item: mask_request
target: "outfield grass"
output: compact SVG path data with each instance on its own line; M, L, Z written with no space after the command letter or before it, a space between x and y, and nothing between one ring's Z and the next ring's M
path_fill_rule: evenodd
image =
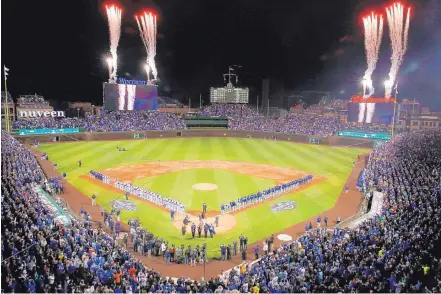
M41 145L40 150L48 153L49 159L57 163L60 172L66 172L68 181L89 197L94 193L98 194L97 202L108 209L110 200L115 199L123 199L122 193L112 192L79 177L92 169L98 171L107 168L158 160L225 160L258 163L294 168L307 173L326 176L327 180L302 191L285 195L262 205L245 211L236 215L237 224L231 231L216 235L214 239L181 240L180 232L171 224L169 214L153 207L147 206L134 198L130 199L136 204L138 209L134 212L122 212L121 218L124 222L131 218L138 217L148 230L159 236L163 237L175 244L195 244L207 241L210 250L217 249L219 243L233 242L242 232L248 236L250 243L254 242L333 207L342 188L352 168L351 163L357 160L357 155L367 153L366 149L343 148L254 139L216 138L176 138L172 139L159 139L101 142L83 142L48 144ZM270 180L221 170L200 169L183 171L158 176L147 179L137 179L134 183L139 185L178 199L191 209L201 209L201 202L207 202L210 209L218 209L219 204L275 184ZM298 203L295 210L272 213L269 208L275 203L293 199ZM215 191L193 191L190 186L199 182L215 182L220 188ZM116 152L116 146L127 148L127 152ZM83 167L78 169L77 161L82 159Z

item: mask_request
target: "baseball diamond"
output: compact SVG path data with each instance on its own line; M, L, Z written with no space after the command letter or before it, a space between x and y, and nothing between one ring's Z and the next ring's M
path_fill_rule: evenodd
M214 224L216 216L219 216L219 224L213 238L192 238L189 227L184 237L180 230L185 214L177 215L171 220L170 211L134 195L128 196L128 201L132 202L136 209L123 209L120 213L121 221L127 223L129 219L138 218L143 226L155 235L162 237L170 243L192 245L207 243L209 257L219 257L219 243L231 243L242 234L247 235L250 244L326 211L334 206L358 155L366 153L366 149L335 147L256 139L236 138L174 138L122 141L99 141L52 144L42 144L39 148L42 152L46 152L61 173L67 173L67 181L87 196L98 195L96 202L110 212L114 200L127 200L123 192L112 185L96 180L88 174L90 170L98 172L114 180L125 182L179 202L184 205L190 222L196 222L203 209L203 203L207 205L207 222ZM222 215L220 209L221 205L237 199L311 174L313 178L310 183L272 198L267 199L235 212ZM193 189L197 183L211 183L216 185L218 189ZM293 204L288 206L296 209L280 207L280 203ZM126 152L118 152L116 147L125 148ZM320 197L307 197L312 193L316 193ZM79 160L83 161L81 168L76 164Z

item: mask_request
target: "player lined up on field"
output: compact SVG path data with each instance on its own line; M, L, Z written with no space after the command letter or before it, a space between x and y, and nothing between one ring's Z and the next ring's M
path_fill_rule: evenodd
M150 202L162 207L166 208L167 210L176 212L181 214L185 214L185 206L180 202L176 200L164 197L157 193L151 191L147 189L138 187L126 182L122 182L118 180L114 180L113 183L114 187L125 192L126 192L126 200L128 200L128 194L134 195L142 199ZM97 172L91 170L90 175L97 180L101 181L107 184L111 184L110 178Z
M244 208L250 206L260 203L268 199L277 197L284 194L294 190L303 185L310 183L313 177L312 174L304 177L282 184L276 186L265 190L261 192L260 191L256 193L246 196L240 198L236 201L232 201L228 204L222 204L220 208L222 214L230 213Z

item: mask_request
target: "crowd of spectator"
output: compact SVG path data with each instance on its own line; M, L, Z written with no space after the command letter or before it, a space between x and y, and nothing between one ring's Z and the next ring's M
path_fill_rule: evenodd
M183 108L184 106L182 103L175 99L163 96L159 96L158 99L158 108Z
M33 186L44 182L45 177L36 160L28 149L6 133L1 133L2 189L1 223L2 233L2 269L1 282L3 291L10 293L37 293L41 292L52 293L114 293L159 292L169 293L173 291L188 292L206 289L216 289L220 284L219 278L214 278L207 281L198 282L183 278L176 281L162 277L155 271L146 267L129 253L125 247L116 241L116 234L109 236L104 230L92 228L90 217L86 210L81 210L82 220L73 219L70 228L55 223L50 211L36 196Z
M296 292L441 292L441 133L420 133L397 135L390 142L380 145L371 154L364 174L364 184L369 191L376 190L385 193L384 206L380 214L362 223L354 230L335 227L333 234L324 228L313 229L292 243L276 248L253 265L242 264L228 273L206 281L193 281L183 278L176 280L166 279L153 270L147 268L116 241L116 235L110 236L100 229L93 229L86 212L82 210L84 221L73 220L70 228L54 223L51 213L36 197L33 186L44 182L45 177L32 153L8 134L2 133L2 204L1 208L2 222L2 288L7 292L80 292L84 293L101 292L130 293L139 292L212 292L219 293L225 291L289 293Z
M146 112L142 111L114 111L112 112L106 112L99 116L93 115L89 115L84 118L59 118L47 117L36 119L19 119L13 123L13 129L27 129L50 128L83 128L89 132L131 131L154 130L180 130L185 129L184 121L172 113L153 111Z
M290 133L305 135L318 136L324 137L331 136L340 128L340 121L335 117L328 117L306 114L295 114L291 113L278 119L256 118L258 119L238 118L229 120L229 129L236 130L263 131L269 132Z
M54 178L49 178L45 181L43 186L47 192L51 193L52 194L60 194L64 192L64 189L62 183L62 178L60 177L52 177Z
M390 132L390 126L374 124L370 124L344 123L340 122L337 116L324 116L311 113L298 114L296 113L290 113L278 118L265 117L261 115L255 110L243 104L214 104L204 108L201 112L202 115L213 116L220 116L229 117L228 128L234 130L265 131L269 132L290 133L311 136L321 136L325 137L334 135L337 130L346 130L368 132ZM20 118L13 123L13 129L64 128L83 128L88 132L143 131L159 130L162 131L187 129L184 121L179 117L172 113L153 111L115 111L111 112L104 112L101 116L93 115L88 115L84 118L65 118L43 117L36 119L28 119ZM336 107L341 104L335 103Z
M390 133L391 131L391 125L376 124L372 124L366 125L368 124L352 123L349 123L342 125L341 130L352 131L366 132L375 133Z
M332 100L329 104L325 105L326 110L327 109L338 110L347 110L347 109L349 102L348 100L338 99L334 99L336 100Z
M307 113L318 113L316 114L322 113L325 107L325 105L323 104L313 104L309 106L304 110Z
M200 111L201 115L208 116L214 116L229 117L233 118L240 117L254 118L262 116L258 111L250 107L245 104L212 104L205 107Z
M36 94L34 95L22 95L17 99L17 103L20 107L29 108L45 108L49 107L49 102L44 99L44 97Z
M370 157L365 178L366 184L369 188L384 192L386 197L381 214L364 222L355 230L335 228L332 235L327 229L318 229L312 230L291 244L283 246L275 251L273 255L266 255L253 267L244 271L238 269L231 272L228 281L232 288L246 292L258 288L260 292L292 293L297 292L396 292L441 292L441 233L440 229L441 213L441 134L431 134L414 134L400 135L375 150Z
M6 102L6 100L7 98L7 102L11 104L12 105L14 103L12 97L10 93L8 91L7 96L5 91L1 91L1 99L2 103Z

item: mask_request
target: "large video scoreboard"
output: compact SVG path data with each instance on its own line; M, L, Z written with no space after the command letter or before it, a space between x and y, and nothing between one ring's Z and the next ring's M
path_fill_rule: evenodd
M359 95L353 95L351 98L351 103L348 104L348 122L370 123L381 124L385 124L390 125L393 121L394 110L395 104L395 99L391 98L374 98L376 97L364 98Z
M249 88L238 88L234 87L230 82L226 87L220 87L216 88L214 87L210 88L210 102L213 103L248 103L249 99Z
M158 90L157 86L153 85L125 84L105 83L103 85L103 98L104 108L107 110L157 110L157 106Z

